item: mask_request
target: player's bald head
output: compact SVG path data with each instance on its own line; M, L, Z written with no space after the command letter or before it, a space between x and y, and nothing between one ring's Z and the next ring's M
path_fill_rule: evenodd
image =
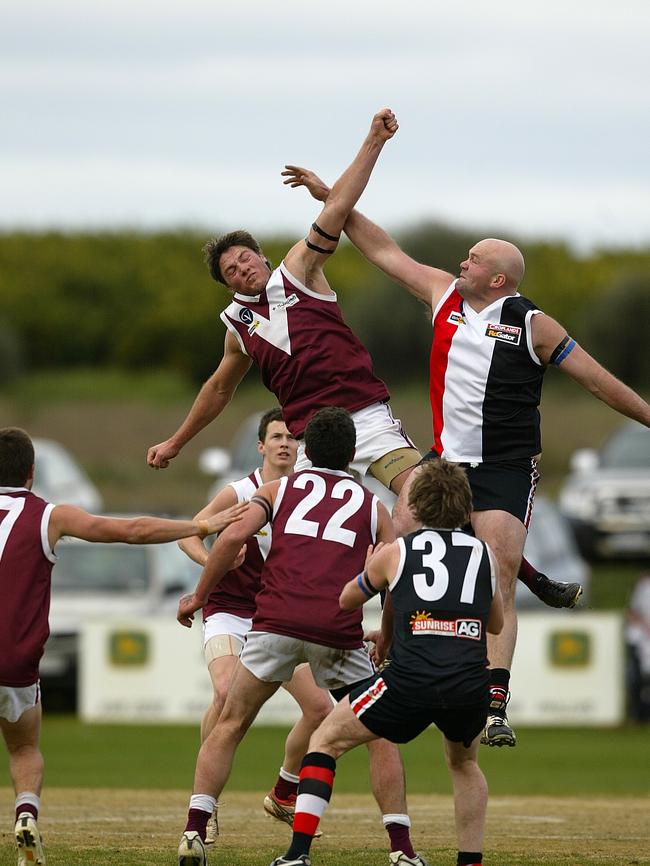
M517 246L505 240L492 238L482 239L475 247L475 250L480 252L490 264L490 268L494 274L502 273L506 280L505 288L514 291L518 288L523 279L525 271L525 264L523 255Z

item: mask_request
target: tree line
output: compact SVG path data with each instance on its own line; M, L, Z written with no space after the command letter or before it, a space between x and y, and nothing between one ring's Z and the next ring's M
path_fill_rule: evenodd
M221 356L225 331L218 315L230 300L226 289L210 279L201 252L208 235L188 231L149 233L121 231L93 233L8 233L0 236L0 385L25 372L51 367L106 366L132 370L152 367L175 370L197 382L208 376ZM601 249L582 256L562 242L509 238L518 243L526 258L527 271L521 291L565 325L571 334L618 375L634 386L646 388L650 377L650 344L645 335L650 318L650 249ZM427 309L369 264L349 243L342 244L325 269L349 324L371 351L378 373L395 382L424 378L431 334ZM434 223L415 226L395 235L401 246L418 260L456 273L470 246L483 236L500 236L493 231L472 232ZM267 255L276 265L296 238L260 238Z

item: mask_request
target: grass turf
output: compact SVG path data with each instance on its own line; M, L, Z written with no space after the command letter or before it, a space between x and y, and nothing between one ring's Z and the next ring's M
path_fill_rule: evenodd
M618 796L650 794L650 739L646 728L627 727L611 729L576 728L518 729L519 745L514 749L481 749L480 760L494 794ZM43 728L43 747L46 763L46 785L65 787L130 787L160 789L191 788L198 741L198 728L191 726L147 726L87 725L73 717L46 715ZM228 788L243 791L261 790L274 781L281 761L287 728L253 727L238 750ZM440 735L433 729L402 748L407 776L407 790L414 793L449 793L450 786L442 755ZM364 748L358 748L339 760L336 789L342 792L364 792L368 790L367 760Z

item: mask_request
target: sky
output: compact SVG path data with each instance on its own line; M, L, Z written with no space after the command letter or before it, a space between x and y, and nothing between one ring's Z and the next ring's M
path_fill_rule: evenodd
M401 129L386 146L358 207L392 232L428 219L520 237L561 239L584 251L600 246L636 246L650 244L650 7L646 0L454 0L284 2L184 0L171 6L149 0L22 0L4 10L0 39L0 231L60 228L68 230L198 228L210 233L245 227L259 234L302 234L319 210L304 191L282 186L280 172L286 162L309 166L332 183L356 154L375 111L386 106L396 112Z

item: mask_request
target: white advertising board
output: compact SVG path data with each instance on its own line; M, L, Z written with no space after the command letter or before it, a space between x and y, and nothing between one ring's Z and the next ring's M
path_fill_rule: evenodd
M80 651L80 712L83 720L92 721L188 723L198 721L211 700L211 683L202 657L202 629L196 625L190 630L184 629L171 618L89 621L82 627ZM614 725L622 720L624 710L622 624L621 615L614 613L573 613L556 612L549 614L522 614L519 619L519 636L511 682L513 695L508 711L514 725ZM260 712L257 724L290 723L298 718L298 709L292 698L281 688Z
M507 713L514 725L554 725L617 725L624 718L624 653L621 614L614 612L599 613L558 611L553 613L529 613L520 615L517 645L511 675L511 698Z

